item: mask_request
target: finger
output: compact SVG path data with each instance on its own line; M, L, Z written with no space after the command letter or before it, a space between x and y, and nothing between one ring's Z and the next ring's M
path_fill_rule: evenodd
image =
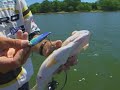
M0 49L5 50L3 49L14 48L20 48L24 47L29 46L29 41L27 40L22 40L16 39L12 39L4 37L0 37L0 47L3 47Z
M73 36L76 32L77 34L77 31L73 31L72 34Z
M44 56L48 56L55 50L61 47L62 43L62 41L60 40L56 40L58 41L47 42L47 43L44 47L43 54L44 52Z
M27 60L30 55L31 51L31 49L32 48L28 47L25 54L24 55L23 59L26 60Z
M29 41L27 40L14 39L11 39L6 42L6 46L4 47L9 48L13 48L20 49L26 47L30 46L29 45Z
M21 39L25 40L28 40L28 33L26 32L23 33L23 38Z
M22 40L21 43L21 48L29 47L29 45L30 45L28 40Z
M23 38L23 34L22 30L18 30L17 34L15 35L17 35L17 39L22 39Z
M18 64L22 65L22 64L24 64L26 61L28 56L29 56L29 53L28 52L30 51L30 48L29 47L28 48L22 49L17 52L16 55L14 56L14 60L16 60L18 62ZM27 54L28 53L28 54ZM26 56L27 55L27 56Z
M9 58L13 58L16 50L13 48L9 48L9 50L7 52L7 57Z
M67 61L67 62L69 65L70 66L76 65L77 63L77 56L71 56L73 57L69 57Z
M56 47L54 48L57 49L61 47L62 45L62 41L60 40L56 40L58 41L54 41L53 40L52 45Z
M23 57L22 54L24 53L23 50L24 49L21 49L17 51L13 58L13 62L14 60L19 66L23 63L21 61Z

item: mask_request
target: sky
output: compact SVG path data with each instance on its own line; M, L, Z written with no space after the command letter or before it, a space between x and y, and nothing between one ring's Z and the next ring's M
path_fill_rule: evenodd
M44 0L26 0L27 4L30 5L36 2L42 2ZM83 2L94 2L98 0L96 0L80 0ZM62 1L64 0L60 0L58 1ZM49 0L51 1L53 0Z

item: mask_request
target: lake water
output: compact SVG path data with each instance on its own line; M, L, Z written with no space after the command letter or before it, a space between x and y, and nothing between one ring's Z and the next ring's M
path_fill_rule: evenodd
M67 83L64 89L65 90L120 90L120 41L120 12L97 12L90 13L92 12L88 12L86 13L77 13L57 14L48 14L34 15L34 19L37 24L40 28L42 32L51 31L52 33L50 37L50 39L54 40L59 39L65 40L69 35L70 37L71 32L75 30L81 30L85 29L91 31L90 47L85 51L78 55L78 64L70 69L67 73L68 73L68 78ZM44 57L40 57L37 55L33 55L34 60L33 61L35 73L31 80L31 88L35 83L35 77L38 69L41 64L41 62L43 62L45 58ZM65 78L65 74L61 73L60 75L55 75L55 79L59 81L58 90L63 86ZM38 57L40 58L38 60L37 56Z

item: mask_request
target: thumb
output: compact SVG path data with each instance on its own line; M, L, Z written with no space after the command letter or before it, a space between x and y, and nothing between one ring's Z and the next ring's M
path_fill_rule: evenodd
M53 45L54 45L56 49L60 48L62 45L62 41L60 40L55 40L57 41L53 41L52 44Z
M14 48L24 48L29 46L29 41L27 40L14 39L13 40L12 42L9 42L10 46Z
M29 46L30 45L28 40L21 40L21 47L24 48Z
M62 45L62 41L60 40L55 40L57 41L52 41L50 44L50 42L45 45L44 48L44 52L45 52L44 56L48 56L49 55L55 50L61 47Z
M14 62L15 60L17 64L18 62L18 65L21 65L25 63L30 54L30 50L32 50L28 47L26 48L25 48L18 50L18 51L15 55L13 59L14 59Z
M11 48L21 48L29 46L29 41L27 40L13 39L8 38L4 37L0 37L0 47L2 47L2 49Z

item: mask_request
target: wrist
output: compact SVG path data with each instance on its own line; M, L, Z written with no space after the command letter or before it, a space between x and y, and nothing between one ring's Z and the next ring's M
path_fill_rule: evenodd
M41 44L39 48L39 54L45 56L44 49L45 45L48 41L47 40L42 43Z
M37 53L41 55L45 55L43 53L43 51L45 44L49 41L47 40L43 40L43 41L32 47L32 51Z

